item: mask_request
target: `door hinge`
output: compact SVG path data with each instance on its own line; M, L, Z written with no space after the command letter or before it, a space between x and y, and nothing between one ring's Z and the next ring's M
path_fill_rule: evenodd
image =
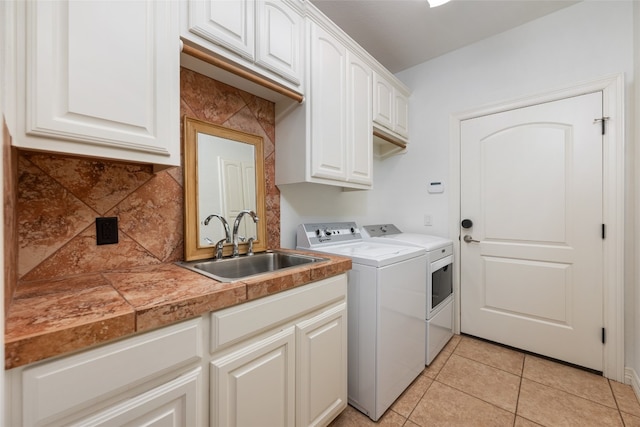
M603 239L607 238L606 237L606 228L605 224L602 224L601 232L602 238Z
M599 122L601 123L601 134L604 135L605 135L606 131L606 121L607 121L611 118L609 117L603 116L602 118L594 119L594 121L593 123L595 124Z
M605 333L605 329L603 326L602 331L601 339L603 344L605 344L606 338L605 340L606 336Z

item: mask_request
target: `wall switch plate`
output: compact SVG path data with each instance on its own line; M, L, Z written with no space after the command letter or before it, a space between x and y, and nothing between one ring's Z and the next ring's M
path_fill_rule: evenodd
M428 214L425 214L424 217L424 226L432 226L432 216Z
M96 219L96 241L97 245L113 244L118 243L118 222L117 217L101 217Z

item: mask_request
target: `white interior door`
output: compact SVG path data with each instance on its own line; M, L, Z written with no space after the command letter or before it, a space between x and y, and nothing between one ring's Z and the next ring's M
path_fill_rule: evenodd
M257 199L256 188L256 177L255 166L253 162L242 162L241 164L243 180L242 186L244 206L244 209L250 209L257 213L256 204ZM250 217L245 216L242 221L244 224L244 235L247 239L251 237L257 238L257 226Z
M256 198L255 173L255 167L252 163L231 159L220 158L220 165L222 171L223 205L224 215L232 226L235 219L240 211L247 209L256 210L255 202ZM238 230L239 236L247 239L251 237L256 237L257 233L256 226L254 222L243 217Z
M589 94L466 120L461 123L461 218L472 220L473 226L459 229L461 237L474 241L461 240L461 328L462 332L597 370L603 371L603 346L601 337L603 324L602 155L602 138L600 125L593 120L602 117L602 92Z

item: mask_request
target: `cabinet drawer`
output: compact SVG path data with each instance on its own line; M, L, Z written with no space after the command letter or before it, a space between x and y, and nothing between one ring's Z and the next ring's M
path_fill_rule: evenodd
M234 307L212 313L211 342L211 352L245 338L294 319L298 319L306 314L329 304L346 298L347 286L346 274L342 274L281 293L266 297Z
M204 425L202 421L199 408L201 404L198 397L200 385L203 380L202 368L198 367L192 371L146 392L122 402L117 405L88 418L70 425L79 427L138 426L195 426Z
M202 358L202 320L198 318L142 335L130 338L92 350L38 365L25 369L22 374L23 396L23 422L25 426L39 425L104 400L139 385L155 376L163 374L186 364L198 361Z

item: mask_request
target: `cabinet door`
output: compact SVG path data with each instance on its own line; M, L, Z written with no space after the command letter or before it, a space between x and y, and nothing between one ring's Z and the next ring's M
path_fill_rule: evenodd
M189 31L209 41L225 48L251 61L254 59L255 19L255 0L188 0L188 23Z
M396 90L394 93L394 106L395 110L394 119L394 125L393 130L400 135L406 138L409 138L408 111L409 107L408 102L408 97Z
M202 368L197 369L138 396L127 400L94 416L68 425L75 426L128 426L187 427L203 425L201 405L202 405Z
M133 2L93 1L40 1L26 2L26 73L18 76L20 91L24 90L25 97L18 96L19 111L25 111L24 130L26 134L48 138L24 138L14 135L14 144L26 148L152 163L155 155L158 164L179 165L179 52L178 3L146 0Z
M372 114L371 110L372 100L372 70L364 61L354 54L348 53L347 98L347 131L348 163L347 178L349 182L371 185L372 181L373 144L372 127Z
M293 426L295 422L295 349L294 345L295 337L294 327L289 327L263 340L241 347L229 354L211 362L211 410L210 414L212 426Z
M342 181L347 181L346 158L347 154L346 107L346 48L335 37L315 23L311 23L311 83L309 101L311 105L311 154L311 176Z
M346 303L342 303L315 317L298 324L296 336L298 361L297 370L297 425L301 426L318 425L325 425L347 406L347 318Z
M373 120L377 123L393 131L394 94L393 87L388 81L376 73L374 76L373 93Z
M302 16L285 2L276 0L262 0L257 2L257 15L256 64L257 64L278 74L295 84L300 85L302 79L301 72L301 48L304 32Z

